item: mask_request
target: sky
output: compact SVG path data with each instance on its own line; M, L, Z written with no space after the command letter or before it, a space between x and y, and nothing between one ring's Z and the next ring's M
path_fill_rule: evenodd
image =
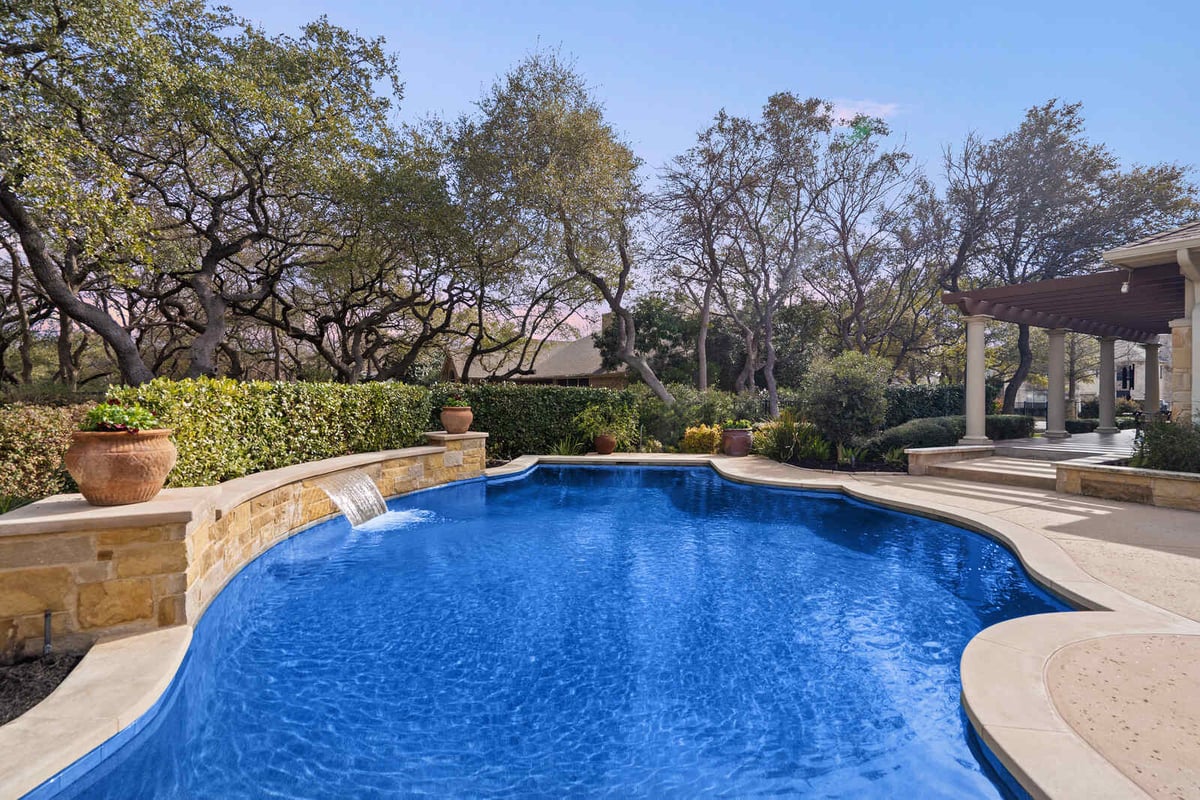
M536 48L552 48L571 58L605 105L607 116L652 171L688 148L718 110L753 117L771 94L780 91L829 99L843 110L881 115L936 180L943 148L973 130L990 139L1017 127L1027 107L1055 98L1082 102L1089 137L1107 144L1125 164L1167 161L1200 166L1200 52L1193 35L1200 27L1200 1L1149 2L982 0L883 2L609 2L369 2L365 0L224 0L233 10L273 32L295 32L301 24L321 15L364 36L382 36L398 59L405 90L396 121L416 122L431 115L453 117L467 112L498 76Z

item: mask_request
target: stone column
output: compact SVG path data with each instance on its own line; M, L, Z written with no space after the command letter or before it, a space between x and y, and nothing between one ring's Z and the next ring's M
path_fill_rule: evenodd
M1143 344L1145 352L1145 389L1144 412L1149 417L1158 417L1161 399L1159 375L1159 343L1157 342Z
M986 434L986 325L992 318L985 315L976 315L963 318L967 328L967 362L965 378L965 402L966 434L958 443L964 445L988 445L992 443Z
M1053 439L1067 438L1068 434L1065 427L1065 336L1067 331L1063 329L1052 329L1048 331L1049 338L1047 404L1047 425L1045 433L1046 438Z
M1176 420L1185 418L1191 406L1191 330L1190 318L1180 318L1170 322L1172 337L1172 368L1169 389L1172 406L1172 419Z
M1200 421L1200 285L1195 281L1189 281L1192 285L1192 299L1190 335L1190 408L1191 420Z
M1118 432L1115 421L1115 337L1102 337L1098 340L1100 344L1099 389L1099 426L1096 433L1111 434Z

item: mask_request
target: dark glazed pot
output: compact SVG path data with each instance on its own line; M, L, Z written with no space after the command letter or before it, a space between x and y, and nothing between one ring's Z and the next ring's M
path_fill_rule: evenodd
M460 407L448 406L441 409L440 420L446 432L452 434L461 434L467 432L473 420L473 413L470 407Z
M65 456L66 467L85 498L91 505L104 506L123 505L148 501L158 494L177 459L177 449L170 439L171 429L156 429L136 432L75 432Z
M748 429L730 429L722 431L722 451L725 455L741 457L749 454L752 447L752 432Z
M616 445L616 440L614 436L610 434L600 434L595 437L594 444L596 452L601 455L608 455L614 452Z

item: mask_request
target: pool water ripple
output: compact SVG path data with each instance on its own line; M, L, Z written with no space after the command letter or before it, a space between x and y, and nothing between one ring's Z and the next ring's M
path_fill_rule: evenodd
M92 798L291 797L747 797L1002 797L972 751L959 705L959 659L968 639L991 623L1066 608L1030 583L1008 550L981 536L944 524L830 497L730 484L707 469L540 467L518 481L453 485L392 501L390 514L354 530L341 519L315 527L274 548L245 569L215 601L198 627L175 694L149 726L62 795Z

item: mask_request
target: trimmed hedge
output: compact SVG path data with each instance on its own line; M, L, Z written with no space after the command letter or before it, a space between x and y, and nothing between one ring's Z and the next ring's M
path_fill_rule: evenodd
M889 385L886 389L887 409L885 424L887 428L893 428L914 419L954 416L962 414L964 407L964 387L960 385Z
M944 416L940 417L914 419L883 431L865 440L862 444L870 454L881 455L898 447L911 448L953 446L965 435L965 416ZM1028 438L1034 434L1034 418L1018 415L987 415L986 420L986 435L993 440Z
M632 425L637 425L634 396L630 392L602 388L531 385L513 383L439 384L432 387L432 413L429 418L434 430L441 428L436 418L444 402L449 397L460 396L470 402L474 417L472 429L489 433L488 457L507 460L521 455L553 452L560 442L577 433L573 420L578 413L591 405L610 406L619 413L628 415Z
M55 407L15 404L0 407L0 513L43 497L73 489L72 483L64 468L63 457L74 432L89 407L85 405Z
M418 444L430 418L430 392L423 387L386 382L355 384L269 382L203 378L177 381L158 379L137 387L114 387L107 393L111 399L142 404L158 417L164 426L173 428L180 459L168 479L168 487L208 485L260 471L347 454L407 447Z
M1095 431L1099 426L1099 419L1081 418L1079 419L1069 419L1065 421L1065 429L1068 433L1075 434L1089 433Z

